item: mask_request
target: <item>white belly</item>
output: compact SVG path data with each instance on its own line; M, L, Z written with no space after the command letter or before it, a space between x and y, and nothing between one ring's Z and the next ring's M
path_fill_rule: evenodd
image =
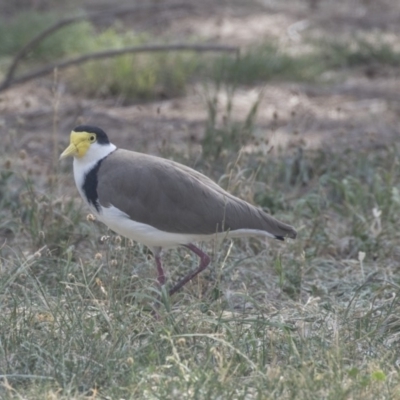
M242 229L234 231L213 234L209 235L199 234L193 234L173 233L162 231L149 225L131 220L127 215L112 205L111 207L102 207L102 213L95 213L97 218L112 230L118 234L143 244L151 248L156 247L171 248L194 242L208 241L216 238L239 237L253 236L266 237L275 237L266 231L247 229Z

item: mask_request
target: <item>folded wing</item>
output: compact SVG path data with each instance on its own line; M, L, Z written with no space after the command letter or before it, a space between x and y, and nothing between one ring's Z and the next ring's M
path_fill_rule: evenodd
M228 193L207 177L192 169L169 160L134 152L118 149L103 161L99 170L97 191L100 204L104 207L113 205L128 215L132 220L150 225L162 231L173 233L198 234L213 234L217 232L232 231L243 229L261 230L269 233L280 239L287 237L296 238L296 232L293 227L277 220L260 209Z

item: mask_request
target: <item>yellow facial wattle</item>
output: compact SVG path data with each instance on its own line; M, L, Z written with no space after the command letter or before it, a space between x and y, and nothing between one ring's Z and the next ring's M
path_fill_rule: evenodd
M94 134L85 132L78 132L72 131L70 137L70 144L63 152L60 156L60 159L65 158L69 156L80 158L84 156L88 150L90 146L95 140L96 138Z

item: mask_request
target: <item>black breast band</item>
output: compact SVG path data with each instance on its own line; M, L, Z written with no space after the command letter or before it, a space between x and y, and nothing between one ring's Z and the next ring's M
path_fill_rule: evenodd
M98 172L102 162L105 159L101 159L86 175L84 181L83 187L83 191L89 204L93 205L98 212L100 212L100 205L98 199L97 187L98 183Z

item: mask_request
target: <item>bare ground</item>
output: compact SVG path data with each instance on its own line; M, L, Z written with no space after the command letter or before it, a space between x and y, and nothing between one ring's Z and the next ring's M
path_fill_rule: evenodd
M121 107L119 100L97 100L75 97L64 85L60 83L54 85L51 77L31 82L0 94L0 135L11 134L15 150L25 149L31 157L41 157L44 167L52 168L54 164L54 144L59 151L67 143L70 130L79 123L88 123L103 127L118 146L159 154L165 146L178 146L182 149L198 149L207 118L204 97L204 87L199 83L189 88L185 97ZM258 120L259 130L274 148L301 143L304 148L333 147L338 149L363 147L370 149L391 144L399 138L400 88L399 71L388 67L372 66L374 74L362 68L344 73L332 84L320 85L288 83L268 83L264 88L240 88L235 97L236 116L244 117L262 89L264 94ZM192 10L165 11L159 15L140 17L126 17L126 23L139 30L150 30L176 40L182 40L189 35L215 42L239 45L244 48L251 43L273 38L286 48L294 52L308 51L303 38L337 35L350 38L354 34L365 35L378 34L395 44L399 43L400 27L400 4L388 0L376 2L352 0L338 2L330 1L287 1L261 0L244 4L238 1L204 2L200 5L191 0ZM97 2L86 1L87 10L99 9Z

